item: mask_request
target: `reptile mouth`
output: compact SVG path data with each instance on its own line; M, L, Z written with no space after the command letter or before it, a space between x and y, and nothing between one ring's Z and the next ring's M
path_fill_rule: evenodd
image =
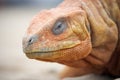
M78 44L78 45L68 48L56 50L46 51L36 51L30 52L26 52L26 54L35 54L42 53L40 54L45 53L47 53L45 54L50 53L51 53L63 51L70 49L79 45L81 44Z
M61 50L57 50L55 51L48 51L38 52L40 51L36 52L29 52L25 54L41 54L46 53L44 54L52 53L60 51L63 51ZM64 50L65 50L65 49L64 48Z
M30 52L26 53L27 57L32 58L30 59L35 59L35 58L39 59L43 58L46 59L44 58L54 57L52 56L57 54L57 57L59 54L59 56L65 52L68 53L70 49L71 50L73 48L77 47L81 44L78 44L72 47L58 50L50 51L42 51Z
M53 49L53 46L50 50L50 46L49 49L45 48L47 49L43 48L38 50L40 51L35 50L37 51L34 50L33 52L32 48L29 48L27 53L27 51L25 52L27 57L31 59L35 59L45 61L50 61L61 60L68 59L66 60L77 59L77 58L81 59L85 57L90 54L92 46L91 48L91 45L87 39L86 41L80 42L74 45L67 47L69 46L65 47L65 46L62 48L61 49L57 47L56 49Z
M38 56L45 55L54 54L60 52L62 52L75 47L81 44L82 43L78 40L79 41L70 41L62 43L60 43L56 46L57 45L53 45L48 47L42 47L39 49L35 49L35 50L31 48L29 48L29 47L24 49L24 53L26 53L28 55L34 55L32 56L37 55Z

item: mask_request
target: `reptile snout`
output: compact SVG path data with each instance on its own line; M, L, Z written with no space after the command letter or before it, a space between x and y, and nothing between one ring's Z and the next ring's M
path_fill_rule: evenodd
M31 45L32 47L32 43L33 45L36 41L37 43L38 37L37 35L33 35L31 36L25 36L23 39L23 50L24 52L29 51L30 47Z

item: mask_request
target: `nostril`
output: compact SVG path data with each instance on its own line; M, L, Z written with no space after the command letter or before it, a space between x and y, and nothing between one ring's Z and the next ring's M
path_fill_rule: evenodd
M34 39L33 41L33 38L30 38L28 41L28 43L29 45L33 43Z
M36 40L37 42L38 36L34 35L35 36L30 37L28 41L28 45L30 45L34 43Z

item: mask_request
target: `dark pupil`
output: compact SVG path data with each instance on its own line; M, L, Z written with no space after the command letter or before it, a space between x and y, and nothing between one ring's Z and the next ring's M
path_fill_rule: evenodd
M56 28L55 30L57 30L61 28L62 26L62 24L59 24Z
M66 23L63 21L59 21L57 22L56 22L52 30L53 34L58 35L62 33L63 33L63 32L66 28Z

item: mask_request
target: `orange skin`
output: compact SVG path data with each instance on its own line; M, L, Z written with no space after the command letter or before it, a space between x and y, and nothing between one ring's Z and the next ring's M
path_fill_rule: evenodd
M118 36L118 32L120 32L120 12L118 4L120 3L119 0L114 1L114 0L66 0L57 7L49 10L45 10L41 11L38 15L33 18L29 27L23 40L23 50L29 58L40 60L53 62L57 62L68 66L61 74L61 78L78 76L90 73L102 73L106 71L108 73L116 76L120 76L120 60L118 56L116 59L116 55L119 55L120 51L120 45L119 40L120 42L120 37ZM52 30L57 22L58 22L61 21L65 24L63 25L68 27L61 33L62 34L57 35L52 32ZM34 41L30 40L30 39L33 35ZM117 65L118 66L113 66L113 65L116 61ZM113 72L113 68L114 68L117 67ZM28 43L32 42L32 43L28 45Z

